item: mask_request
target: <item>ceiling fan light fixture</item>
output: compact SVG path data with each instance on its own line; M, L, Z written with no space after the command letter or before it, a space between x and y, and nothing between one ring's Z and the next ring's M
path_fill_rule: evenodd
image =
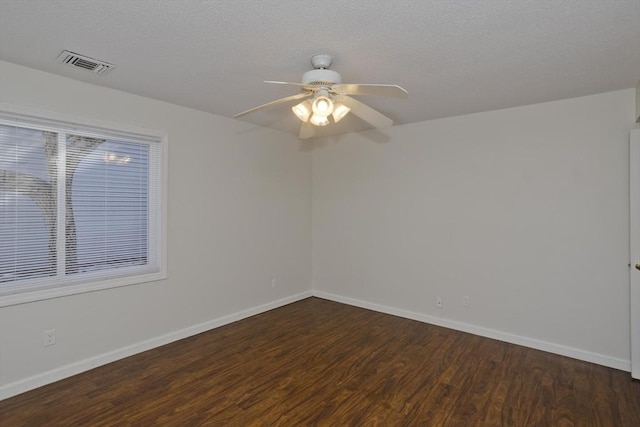
M349 113L350 109L350 108L340 103L335 103L334 106L332 114L333 119L335 123L337 123Z
M304 101L292 107L293 113L303 122L308 122L311 115L311 104L308 100L304 100Z
M329 120L328 120L327 116L317 114L313 114L310 119L310 123L316 126L325 126L329 124Z
M290 107L292 111L302 122L299 133L299 139L311 138L316 134L314 128L329 125L330 121L336 123L340 121L349 113L356 116L375 128L383 128L393 125L393 120L351 96L370 95L391 98L407 98L408 92L398 85L384 84L342 84L342 79L340 74L328 68L332 65L331 55L321 54L312 57L311 61L314 69L303 73L301 84L282 81L265 81L265 83L294 86L300 89L299 93L274 100L234 115L233 117L237 118L266 108L295 101L297 105Z
M334 106L332 100L326 96L322 95L315 98L312 105L312 110L315 115L324 116L325 118L329 116L333 112Z

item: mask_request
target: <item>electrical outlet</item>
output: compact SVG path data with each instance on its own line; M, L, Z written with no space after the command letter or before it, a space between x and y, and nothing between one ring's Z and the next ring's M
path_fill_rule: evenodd
M52 330L45 330L43 333L43 344L45 347L54 345L56 341L56 333L55 329L50 329Z
M443 299L441 297L437 297L436 300L436 307L441 309L442 307L443 309Z
M272 288L276 288L277 286L277 280L274 278L272 278L271 284Z
M464 296L463 299L463 307L468 308L470 307L470 300L469 296Z

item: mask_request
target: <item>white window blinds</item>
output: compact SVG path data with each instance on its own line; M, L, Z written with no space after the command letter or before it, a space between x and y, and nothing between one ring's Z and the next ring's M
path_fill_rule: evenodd
M0 125L0 296L73 285L81 290L82 286L112 280L120 287L123 278L138 278L162 272L163 229L162 224L162 169L160 141L104 132L79 132L75 129L3 121Z
M47 152L57 153L57 134L9 126L0 126L0 286L9 283L32 278L55 276L57 261L56 243L57 235L57 171L56 158L47 157Z

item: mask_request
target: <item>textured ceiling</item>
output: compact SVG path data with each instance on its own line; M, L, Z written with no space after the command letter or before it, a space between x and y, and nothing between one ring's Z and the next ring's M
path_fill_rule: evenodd
M640 78L640 0L489 1L365 0L208 0L76 0L20 1L0 0L0 59L68 77L230 117L236 113L298 91L293 87L263 84L263 79L299 82L303 72L311 69L310 56L326 52L334 57L333 69L341 73L345 83L391 83L400 85L410 92L407 100L360 97L362 101L388 115L400 124L580 96L633 87ZM119 67L104 77L54 62L63 49L111 62ZM297 133L299 122L291 113L287 104L241 118L249 122ZM339 123L322 129L324 135L368 128L359 118L351 116Z

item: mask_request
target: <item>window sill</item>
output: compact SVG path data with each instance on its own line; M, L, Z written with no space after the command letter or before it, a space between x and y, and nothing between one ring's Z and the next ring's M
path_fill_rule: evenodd
M37 290L11 294L0 295L0 307L10 306L40 301L50 299L97 291L138 284L162 280L167 278L166 272L160 272L136 276L100 281L91 283L70 285L47 289Z

